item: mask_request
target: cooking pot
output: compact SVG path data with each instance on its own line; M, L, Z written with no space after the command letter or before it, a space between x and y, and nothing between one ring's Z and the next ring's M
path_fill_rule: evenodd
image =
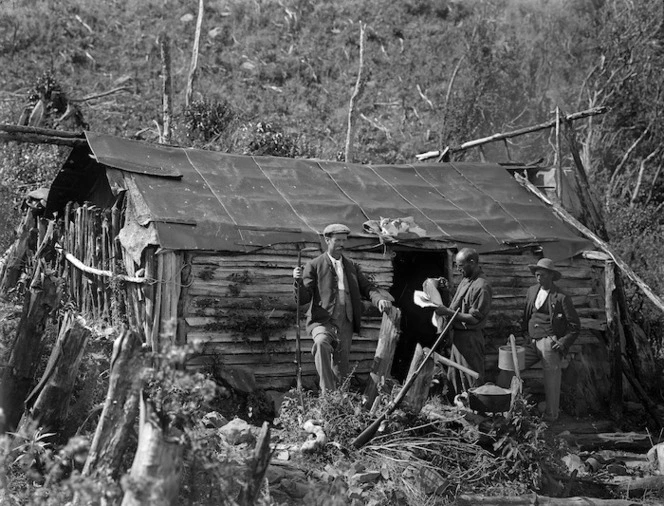
M512 391L490 383L487 383L481 386L468 389L469 408L482 413L495 413L509 411L511 404Z

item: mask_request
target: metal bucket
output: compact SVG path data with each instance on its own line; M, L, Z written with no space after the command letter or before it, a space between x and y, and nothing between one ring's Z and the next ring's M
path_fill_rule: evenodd
M499 346L498 366L500 370L513 371L514 369L514 363L511 346L507 345ZM519 370L525 369L525 348L522 346L516 346L517 359Z

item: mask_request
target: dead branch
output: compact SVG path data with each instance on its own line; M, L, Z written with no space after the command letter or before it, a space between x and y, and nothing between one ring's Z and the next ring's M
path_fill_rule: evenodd
M116 278L125 282L141 284L149 283L151 279L143 277L133 277L120 274L115 274L107 270L103 270L87 266L73 255L70 253L64 251L60 245L56 245L56 250L63 253L66 259L73 265L80 270L89 274L91 274L106 277Z
M92 95L87 96L79 99L73 98L69 99L69 102L76 103L80 103L89 101L108 96L112 94L117 93L123 91L130 91L129 87L122 86L104 92Z
M345 151L345 162L351 162L352 148L355 126L354 118L356 113L355 108L356 103L360 98L364 89L365 80L363 76L364 58L365 34L366 23L360 22L360 40L359 61L358 74L354 90L351 96L349 104L348 123Z
M185 107L189 107L191 103L193 92L193 88L197 69L197 65L199 50L199 44L204 13L204 0L199 0L199 8L195 34L194 44L192 52L192 56L185 97Z
M433 110L436 109L431 101L425 94L422 90L419 84L418 85L417 83L416 88L421 98L428 104L432 111Z
M630 203L630 208L634 208L637 199L642 182L646 164L656 155L659 153L660 148L658 147L653 151L644 159L640 162L640 166L637 178L637 181L631 196Z
M162 134L160 139L160 143L171 143L171 129L172 105L172 87L171 66L170 43L170 39L167 33L163 32L159 37L159 41L162 64L162 107L163 129Z
M652 124L651 122L646 128L639 137L639 138L634 141L624 154L621 160L611 176L609 183L609 187L606 194L607 204L608 208L608 200L615 190L617 182L617 178L620 173L625 165L631 154L641 142L645 137L648 133Z
M458 146L448 147L450 153L462 152L471 148L497 141L543 130L550 128L555 127L556 123L556 118L541 124L531 126L509 132L495 134L491 136L466 142ZM564 118L568 121L576 121L587 117L606 113L609 109L603 106L586 110L571 114ZM428 156L416 155L417 160L422 161L432 157L427 153ZM436 156L440 155L441 151L438 151Z
M391 138L390 132L388 128L384 126L377 121L369 118L361 112L360 117L360 118L364 120L370 124L375 128L378 130L382 131L386 136L388 140Z

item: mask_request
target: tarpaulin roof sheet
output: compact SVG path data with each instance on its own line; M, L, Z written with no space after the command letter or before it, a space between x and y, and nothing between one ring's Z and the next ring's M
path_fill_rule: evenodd
M415 223L426 231L426 239L450 245L470 245L482 252L503 250L520 245L538 243L549 246L558 258L571 257L589 245L524 188L501 165L481 163L445 163L390 165L362 165L328 161L235 155L218 152L149 144L101 134L86 133L90 148L99 163L121 171L123 178L131 178L130 192L138 192L148 209L144 222L155 224L161 248L178 250L247 251L272 244L301 241L318 241L325 226L332 222L342 222L352 230L351 238L377 240L363 231L363 224L369 220L389 219L412 217Z

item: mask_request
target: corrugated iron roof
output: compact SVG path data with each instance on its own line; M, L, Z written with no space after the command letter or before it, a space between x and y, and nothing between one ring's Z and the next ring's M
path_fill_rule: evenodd
M248 251L271 244L306 240L318 242L322 229L331 222L343 222L351 228L354 240L377 240L364 232L363 225L369 219L413 217L416 224L426 230L428 239L445 244L473 245L480 251L495 251L521 244L543 243L556 258L570 257L590 245L554 216L549 209L518 184L508 172L498 164L450 163L403 165L363 165L338 162L234 155L217 152L150 144L99 134L87 133L88 144L99 163L121 171L123 178L133 180L130 191L139 193L148 210L143 220L156 226L161 248L180 250Z

